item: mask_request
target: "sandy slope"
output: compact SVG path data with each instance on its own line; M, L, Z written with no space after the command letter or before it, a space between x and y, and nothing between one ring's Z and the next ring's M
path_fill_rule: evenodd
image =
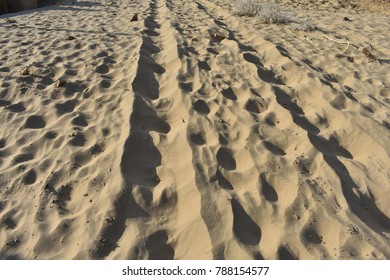
M333 1L290 1L282 1L283 8L295 12L298 19L308 18L323 30L310 33L291 30L289 26L266 25L253 18L241 18L233 15L233 6L229 0L201 0L97 1L85 0L72 5L55 6L0 17L0 198L0 259L43 259L388 259L390 255L390 164L388 148L390 144L390 51L388 47L390 18L347 6L339 8ZM368 63L362 52L364 46L382 61ZM337 43L327 38L351 42L355 46ZM136 12L139 20L134 22L129 21Z

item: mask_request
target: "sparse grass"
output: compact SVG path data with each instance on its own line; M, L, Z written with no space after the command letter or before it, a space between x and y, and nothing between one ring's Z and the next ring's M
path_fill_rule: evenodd
M292 24L291 27L292 30L311 31L319 30L316 25L307 20L302 22L295 21L295 14L288 12L282 10L279 4L272 0L270 1L248 0L238 0L236 3L236 8L234 14L238 16L248 16L252 17L256 16L260 21L264 23L275 24Z
M252 17L256 16L260 9L260 4L258 0L237 0L236 5L236 7L234 11L234 14L238 16L247 16Z
M320 30L315 24L307 20L306 20L302 22L295 22L291 24L291 29L295 31L299 31L312 32L318 30Z
M273 1L268 1L260 4L260 8L256 16L262 21L266 23L287 24L293 22L294 15L291 13L286 12L281 10L280 6L275 2Z

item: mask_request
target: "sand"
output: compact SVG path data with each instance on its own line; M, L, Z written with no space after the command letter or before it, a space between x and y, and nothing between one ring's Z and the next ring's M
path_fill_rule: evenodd
M297 20L311 20L319 29L313 32L291 30L291 25L265 24L255 18L234 16L234 2L226 0L126 0L100 1L86 0L0 16L0 259L351 259L390 259L390 53L388 32L390 24L388 15L336 1L279 1L282 8L295 14ZM362 52L367 49L374 59L370 62Z

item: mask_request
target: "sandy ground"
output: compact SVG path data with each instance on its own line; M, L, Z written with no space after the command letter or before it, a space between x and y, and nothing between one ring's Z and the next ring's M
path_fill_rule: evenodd
M0 16L0 259L390 259L390 81L389 16L339 3L346 1L280 1L283 8L295 13L298 20L308 19L320 28L316 32L293 31L289 25L264 24L257 19L233 15L234 2L226 0L126 0L101 1L83 0L74 4L49 7ZM365 47L378 59L369 63L362 51ZM130 21L136 13L139 20Z

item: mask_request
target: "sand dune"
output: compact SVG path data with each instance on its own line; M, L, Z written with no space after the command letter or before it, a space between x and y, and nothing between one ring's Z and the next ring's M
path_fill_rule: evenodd
M388 259L390 255L390 109L390 51L388 47L390 18L341 1L279 1L283 9L293 12L298 20L309 20L319 26L316 32L293 31L290 25L265 24L254 17L234 16L234 2L225 0L109 0L98 1L86 0L0 16L0 204L0 259ZM366 47L376 60L369 62L362 51Z

